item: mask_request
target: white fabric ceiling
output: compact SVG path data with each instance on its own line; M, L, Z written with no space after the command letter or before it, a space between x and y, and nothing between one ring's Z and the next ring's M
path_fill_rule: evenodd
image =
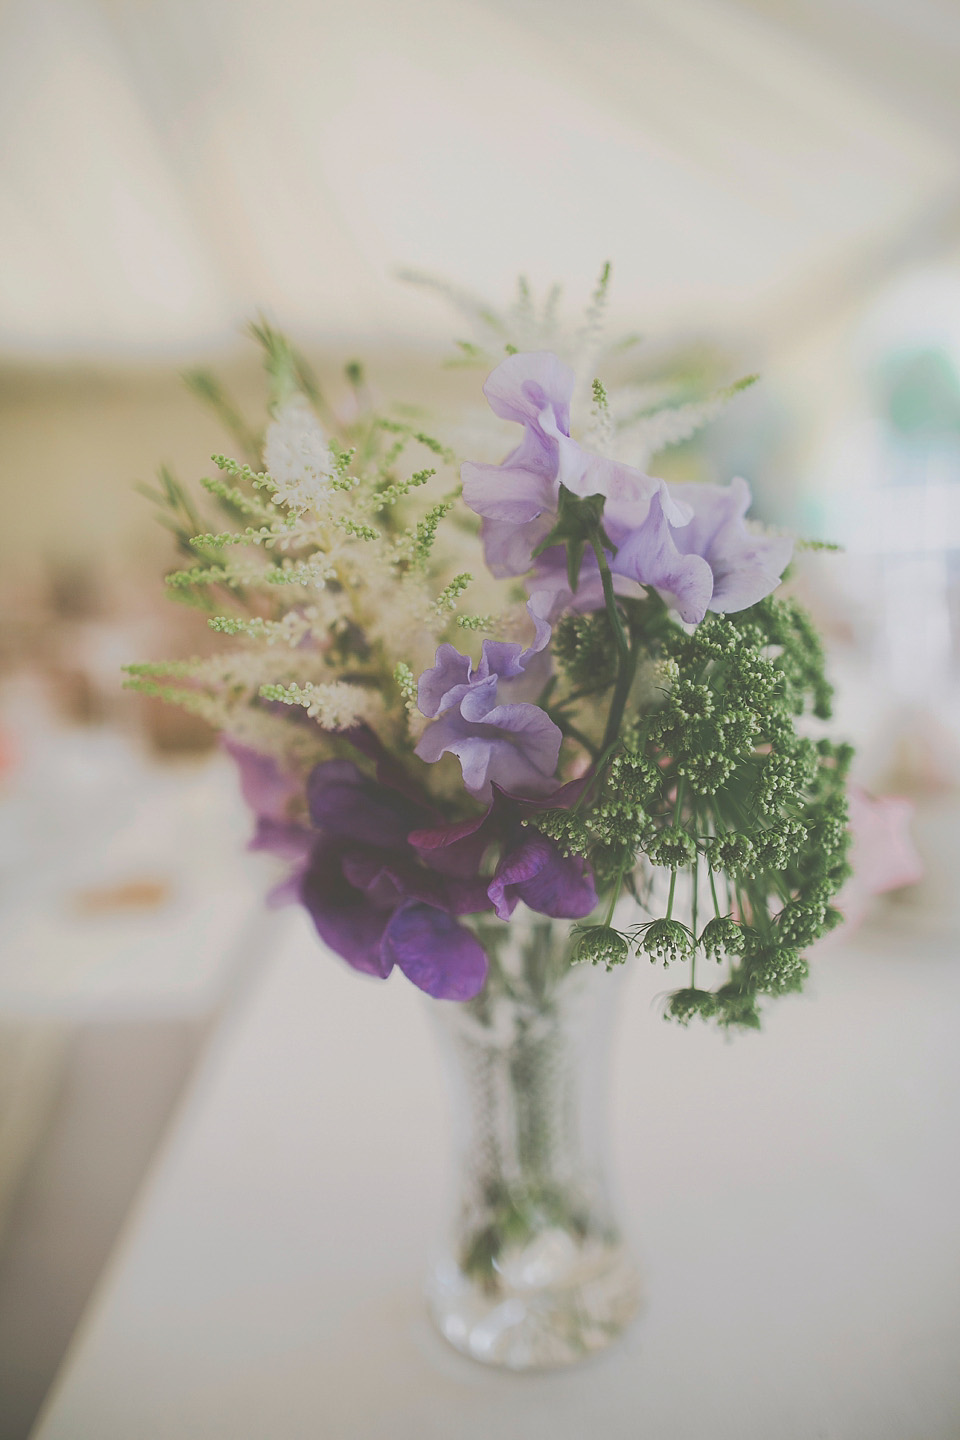
M912 250L955 245L960 229L960 7L952 0L489 0L9 0L0 10L0 347L8 356L182 354L228 341L251 311L263 307L306 337L353 342L445 339L451 323L444 309L392 281L398 264L429 270L501 298L520 272L586 293L603 259L616 262L618 315L627 324L775 332L846 286Z

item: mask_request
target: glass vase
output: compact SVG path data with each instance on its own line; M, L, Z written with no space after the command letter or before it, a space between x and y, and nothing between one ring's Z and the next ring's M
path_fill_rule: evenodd
M428 1276L428 1301L437 1328L456 1349L478 1361L515 1370L567 1366L611 1344L637 1312L639 1296L637 1267L621 1236L604 1175L608 1060L621 976L570 963L570 923L548 920L520 907L509 924L487 923L480 932L490 957L490 976L482 994L469 1003L436 1002L431 1007L440 1031L457 1151L456 1195L448 1240Z

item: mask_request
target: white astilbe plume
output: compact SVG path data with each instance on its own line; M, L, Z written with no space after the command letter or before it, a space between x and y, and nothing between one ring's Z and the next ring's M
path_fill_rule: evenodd
M341 732L352 728L361 722L372 723L383 715L384 705L379 693L338 680L322 683L307 681L305 685L274 686L268 685L261 687L261 694L266 698L305 709L309 717L315 719L323 730L330 732Z
M641 469L645 468L650 459L663 449L686 440L719 415L732 398L755 382L757 376L748 376L702 399L674 405L667 404L620 420L616 425L617 436L615 447L616 456Z
M333 458L323 429L306 398L300 394L295 394L278 408L266 431L264 453L266 468L276 487L273 499L275 504L284 504L297 512L317 508L330 493L330 477L333 473Z

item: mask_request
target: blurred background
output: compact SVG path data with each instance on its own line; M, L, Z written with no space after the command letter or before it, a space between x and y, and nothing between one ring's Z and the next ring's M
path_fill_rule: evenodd
M638 366L680 361L721 384L753 370L764 377L695 443L664 453L658 474L749 479L761 517L846 550L805 560L797 583L829 636L841 729L859 744L858 781L872 793L909 798L924 880L877 902L865 923L953 940L960 717L960 14L954 0L351 0L2 0L0 11L0 1438L26 1435L198 1057L234 987L265 946L260 899L268 874L242 847L248 825L226 760L202 725L120 689L124 661L196 651L205 641L193 616L163 596L171 547L133 483L151 480L160 461L193 482L225 437L181 381L181 371L209 365L256 418L266 393L244 327L260 311L295 337L335 396L346 362L361 358L377 394L448 411L476 405L477 373L441 368L464 326L439 296L397 280L404 266L507 303L522 272L540 292L561 281L572 315L585 306L602 262L613 260L612 330L643 334Z

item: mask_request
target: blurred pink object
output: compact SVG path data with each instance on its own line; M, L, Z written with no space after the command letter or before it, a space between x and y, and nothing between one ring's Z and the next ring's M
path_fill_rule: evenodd
M845 916L848 927L862 921L873 896L918 883L923 875L923 865L910 831L915 809L914 804L906 798L885 796L874 797L852 784L848 790L849 821L853 839L849 857L853 873L840 892L835 903Z
M13 770L17 755L15 744L12 736L0 729L0 778L8 771Z

